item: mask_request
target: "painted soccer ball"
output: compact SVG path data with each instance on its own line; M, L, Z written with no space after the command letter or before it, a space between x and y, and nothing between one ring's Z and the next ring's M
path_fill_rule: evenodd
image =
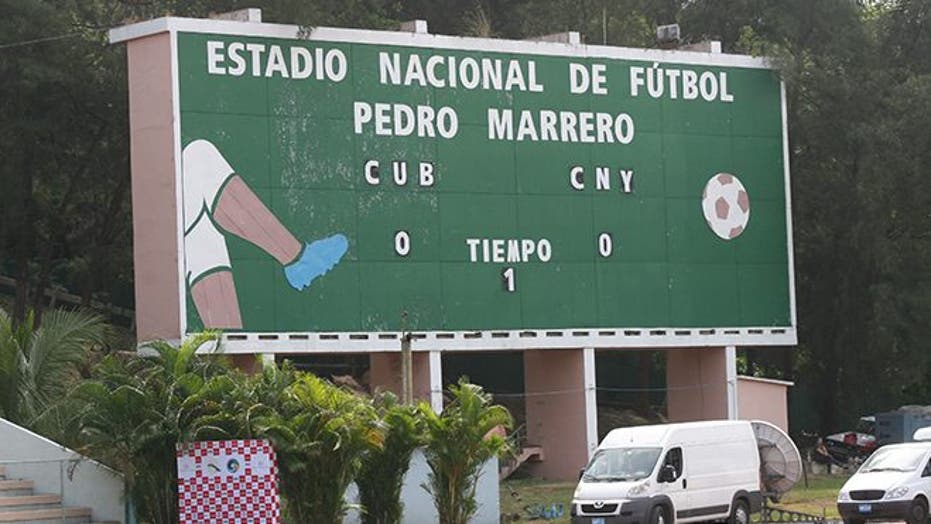
M709 179L703 192L702 207L705 219L711 230L719 237L725 240L731 240L742 234L748 223L750 216L750 203L748 194L744 186L736 176L726 173L718 173Z

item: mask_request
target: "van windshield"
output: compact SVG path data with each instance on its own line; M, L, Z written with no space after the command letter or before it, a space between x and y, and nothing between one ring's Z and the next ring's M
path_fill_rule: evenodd
M650 448L613 448L603 449L596 452L583 475L582 480L590 482L634 481L649 477L663 448L648 447Z
M916 470L922 463L926 450L922 449L898 447L899 448L881 448L874 452L870 458L864 463L860 470L861 473L877 472L882 471L899 471L906 472Z

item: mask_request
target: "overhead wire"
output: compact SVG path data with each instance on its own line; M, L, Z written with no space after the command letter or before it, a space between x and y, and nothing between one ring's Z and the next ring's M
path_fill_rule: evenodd
M94 26L83 26L84 31L73 31L68 33L14 42L4 43L0 43L0 50L16 48L42 43L62 40L81 36L83 34L87 31L105 31L109 30L109 27Z
M82 33L76 32L56 36L39 38L30 40L8 43L4 44L0 44L0 50L27 46L35 44L72 38L80 35Z
M671 386L651 388L629 388L597 387L589 387L562 389L516 393L495 392L485 389L484 392L494 397L507 398L519 398L560 395L576 393L583 393L594 390L594 391L622 393L634 393L657 392L701 390L717 387L726 387L726 384L709 384L695 384L679 386ZM430 389L432 393L442 393L446 390L434 389Z

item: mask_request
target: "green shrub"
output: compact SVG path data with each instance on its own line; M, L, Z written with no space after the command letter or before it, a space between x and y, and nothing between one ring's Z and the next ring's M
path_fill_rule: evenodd
M492 432L497 426L512 427L512 418L504 407L491 404L491 397L479 386L460 380L459 384L449 387L452 399L441 414L436 414L427 406L422 406L420 410L425 423L428 440L425 450L426 458L430 471L428 484L423 485L432 496L439 516L439 524L467 524L478 508L475 498L477 482L484 464L493 457L505 454L508 450L508 444L505 438Z
M285 389L276 410L257 421L258 432L272 439L279 461L282 493L287 502L284 507L286 516L291 522L305 524L330 524L341 521L347 509L344 499L346 490L359 471L364 453L382 446L383 436L378 426L375 412L369 401L312 375L299 374L293 384Z
M157 355L149 357L135 356L124 359L112 356L103 360L95 372L95 379L79 385L71 395L71 405L79 408L75 414L76 439L81 445L81 450L115 468L124 475L140 521L156 524L170 524L178 521L177 492L176 443L191 440L190 430L197 412L190 407L197 403L192 401L213 378L229 372L223 360L198 357L195 353L200 346L217 338L215 333L204 333L190 338L177 348L165 342L155 342L149 346Z
M420 408L413 406L399 405L396 395L386 392L378 395L372 400L384 433L384 443L382 447L370 449L364 456L361 469L356 480L363 509L362 518L363 524L395 524L400 522L403 511L401 492L405 475L409 468L411 457L414 450L425 443L423 424L420 418Z

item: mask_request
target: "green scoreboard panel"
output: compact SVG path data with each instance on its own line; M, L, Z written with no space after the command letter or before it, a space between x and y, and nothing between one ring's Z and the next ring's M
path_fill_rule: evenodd
M263 25L252 34L204 30L176 33L181 201L184 209L184 269L187 333L211 326L250 334L391 333L404 329L447 338L512 333L586 334L585 346L624 347L624 335L657 334L665 345L692 345L700 332L743 345L795 342L795 322L784 98L779 76L760 59L736 56L319 28L308 38L287 38L294 27ZM531 336L509 347L542 345Z

